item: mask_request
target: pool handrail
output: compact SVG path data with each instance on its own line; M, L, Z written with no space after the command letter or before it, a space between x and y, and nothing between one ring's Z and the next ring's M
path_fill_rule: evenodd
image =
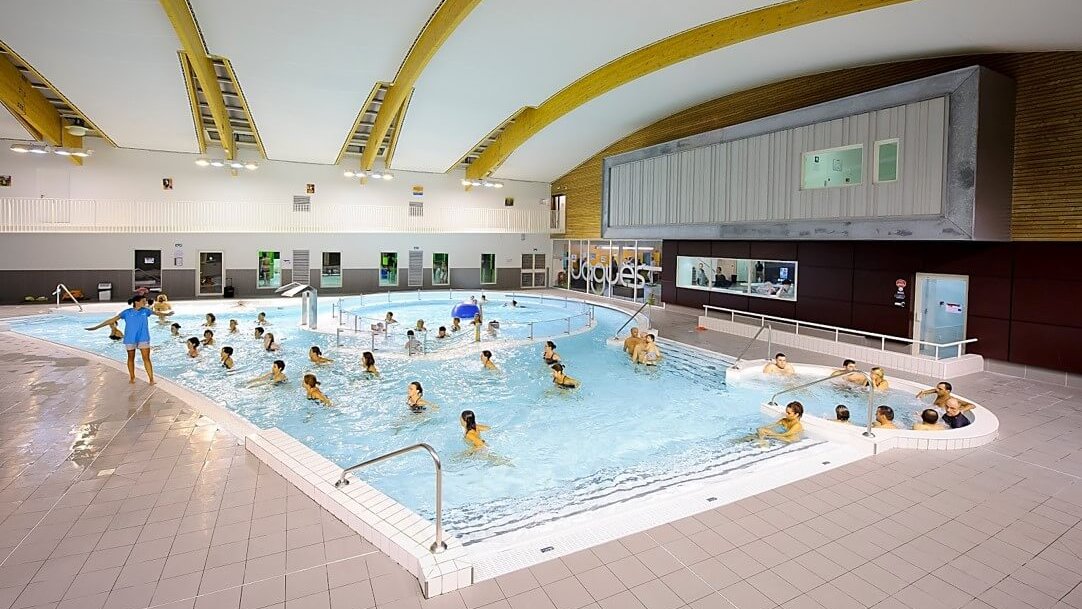
M433 553L438 553L447 549L447 545L443 540L442 517L442 464L439 456L432 446L422 442L393 451L361 462L343 469L339 479L334 486L338 488L349 484L347 474L360 469L401 455L412 451L422 449L427 451L433 462L435 469L435 540L428 550Z
M874 413L875 409L874 404L874 384L869 373L862 370L856 370L851 372L845 372L844 374L858 374L864 377L866 381L868 389L868 408L866 428L862 435L869 438L876 437L872 431L872 423L874 419ZM769 404L777 406L776 398L780 395L801 389L837 378L843 374L832 374L832 375L792 387L785 388L775 393L771 398Z
M53 294L57 296L57 310L60 310L62 292L72 299L73 303L77 306L79 311L83 313L83 308L81 304L63 283L58 283L56 288L53 293Z
M845 334L863 337L879 338L881 342L880 351L885 350L885 342L889 340L918 346L923 345L935 347L936 353L934 357L938 362L940 349L952 347L959 347L958 357L964 354L964 345L977 342L978 338L971 338L945 343L936 343L913 338L909 338L883 334L843 327L804 321L800 320L710 305L703 305L705 317L709 318L709 311L714 310L730 313L730 321L735 321L735 316L758 318L761 325L770 320L795 326L794 333L798 335L801 326L834 332L834 341L839 342L839 334Z
M759 330L755 333L736 358L730 367L734 369L739 369L739 364L745 354L758 339L764 330L767 331L766 359L770 359L770 353L772 350L772 336L773 328L772 324L766 324L765 326L761 326Z
M614 338L618 338L621 331L630 323L648 306L649 302L644 302L640 307L635 313L630 315L628 319L614 334Z

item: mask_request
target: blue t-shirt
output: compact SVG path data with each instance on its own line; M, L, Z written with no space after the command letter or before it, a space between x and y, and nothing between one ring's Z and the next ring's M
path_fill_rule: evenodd
M148 320L153 313L150 307L144 307L140 309L129 308L120 313L119 317L125 322L124 331L124 344L131 345L150 342L150 336Z

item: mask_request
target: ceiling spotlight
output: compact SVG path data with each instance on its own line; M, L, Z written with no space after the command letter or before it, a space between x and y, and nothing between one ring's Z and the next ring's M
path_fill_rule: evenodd
M370 176L374 179L380 179L384 176L378 171L373 171Z
M471 182L472 187L473 186L482 186L483 184L483 182L479 180L475 180Z
M53 151L56 155L69 156L72 154L70 150L63 148L58 148Z
M492 184L494 188L503 188L504 186L504 184L500 182L496 182Z
M356 173L350 170L346 170L343 172L343 176L348 178L352 178L356 176Z
M461 185L464 186L470 186L471 184L470 180L466 179L462 179L461 181Z
M36 154L46 154L50 151L46 147L42 146L36 146L28 148L28 152Z
M244 167L248 170L255 170L259 167L256 163L252 162L249 162L244 164Z
M236 169L240 169L244 167L244 164L238 161L232 161L229 165L231 168Z
M210 162L210 165L216 167L222 167L226 164L222 161L218 160L214 160Z
M72 156L83 158L89 157L93 152L92 150L75 150L71 152Z
M76 118L72 120L72 124L67 125L65 129L70 135L78 137L85 136L88 132L88 130L81 119Z
M200 158L195 161L196 166L197 165L203 167L210 165L210 161L204 158Z
M385 173L382 175L382 179L387 180L393 180L393 175L389 173Z
M30 151L29 147L23 144L17 144L19 143L10 145L10 149L14 152L21 153L26 153Z

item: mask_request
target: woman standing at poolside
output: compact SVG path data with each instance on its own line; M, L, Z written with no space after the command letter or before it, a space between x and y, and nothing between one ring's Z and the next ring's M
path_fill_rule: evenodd
M155 384L153 372L153 367L150 356L150 336L148 320L153 313L152 309L147 306L147 297L143 295L135 295L127 301L130 307L117 315L95 326L86 329L92 331L114 323L118 320L123 320L125 324L123 341L127 352L127 366L129 373L129 384L135 384L135 352L137 348L140 352L150 385Z

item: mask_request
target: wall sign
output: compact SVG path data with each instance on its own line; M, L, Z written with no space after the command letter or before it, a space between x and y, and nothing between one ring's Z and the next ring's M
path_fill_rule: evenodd
M174 243L174 252L173 256L174 260L174 266L179 267L183 266L184 250L182 243Z
M895 281L896 290L894 294L894 300L893 304L898 307L902 308L906 307L906 302L907 298L905 290L907 283L905 279L900 278Z

